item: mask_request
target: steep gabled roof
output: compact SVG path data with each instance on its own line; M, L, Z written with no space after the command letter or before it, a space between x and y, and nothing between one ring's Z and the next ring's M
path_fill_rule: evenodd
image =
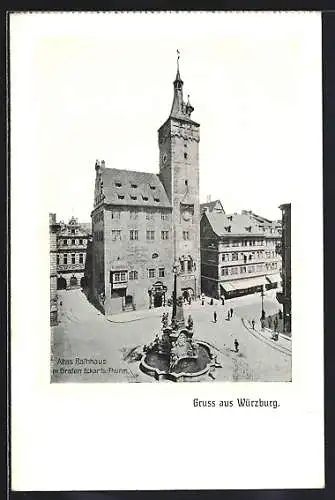
M221 209L224 214L225 212L222 205L222 204L220 200L217 200L213 201L200 204L200 212L201 214L206 211L207 212L211 212L216 209L219 208Z
M157 174L150 173L110 168L105 168L101 170L101 178L103 185L103 193L105 197L104 201L108 204L117 205L126 205L171 208L171 204L169 200L164 187Z

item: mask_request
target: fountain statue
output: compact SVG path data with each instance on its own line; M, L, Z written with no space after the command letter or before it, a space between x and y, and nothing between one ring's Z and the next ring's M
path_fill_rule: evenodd
M161 335L156 334L153 341L143 347L144 354L140 363L140 369L149 375L153 376L157 379L167 379L175 381L186 381L198 379L204 375L215 366L220 366L216 361L210 347L205 342L193 340L194 330L194 323L190 314L185 325L182 296L177 297L177 277L180 271L179 265L177 264L173 267L174 275L174 288L172 296L172 314L170 324L167 312L163 313Z

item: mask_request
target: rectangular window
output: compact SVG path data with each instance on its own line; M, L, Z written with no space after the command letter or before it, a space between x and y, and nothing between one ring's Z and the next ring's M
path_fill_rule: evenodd
M191 272L192 270L192 262L193 261L189 260L187 262L187 268L188 272Z
M189 240L190 238L190 236L189 231L183 231L183 239L185 240Z
M65 240L67 239L63 240L63 245L66 246L67 246L67 240Z
M63 264L67 265L67 254L64 254L63 257Z
M148 277L150 278L154 278L155 276L155 269L148 269Z
M138 240L138 230L130 230L130 240Z
M168 240L168 231L161 231L161 239L164 240Z
M166 213L161 213L161 220L168 220L168 214Z
M57 256L57 265L61 264L60 263L60 259L58 254Z
M146 239L149 240L154 240L154 231L150 230L147 230L146 233Z
M112 230L111 233L111 237L112 241L116 241L121 240L121 230Z
M79 263L82 264L83 262L83 254L79 254Z
M75 239L72 239L71 241L71 245L75 245Z
M232 267L231 270L231 274L238 274L238 267Z
M233 252L232 255L232 259L233 261L238 260L238 253L237 252Z
M246 266L241 266L240 269L240 273L246 273Z
M124 271L120 272L118 272L114 273L113 280L114 283L121 282L126 282L127 280L126 275L128 274Z
M114 219L120 219L120 211L113 210L111 213L111 218Z
M165 268L159 268L158 272L158 276L161 277L165 277Z
M138 218L138 210L136 209L131 209L130 212L130 219L132 219L133 220Z
M248 272L251 273L255 272L255 266L248 266Z
M71 234L75 234L75 229L71 229Z
M75 254L71 254L71 260L72 264L75 264Z
M180 263L181 268L181 272L184 273L185 271L185 262L183 259Z
M229 268L225 267L221 267L221 276L225 276L229 274L228 271Z
M129 280L137 280L138 278L138 272L136 271L130 271L129 274Z
M83 239L79 239L79 245L83 245Z

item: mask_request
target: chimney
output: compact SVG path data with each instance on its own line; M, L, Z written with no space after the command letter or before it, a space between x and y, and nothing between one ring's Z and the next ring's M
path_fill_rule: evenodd
M209 203L211 202L211 195L207 195L207 199L206 202Z

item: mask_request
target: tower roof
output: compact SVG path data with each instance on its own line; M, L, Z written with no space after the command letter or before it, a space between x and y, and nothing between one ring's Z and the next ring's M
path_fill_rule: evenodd
M194 109L189 102L186 104L183 99L183 87L184 83L181 78L180 73L179 63L180 53L177 49L177 70L176 77L173 83L174 87L174 96L170 116L171 117L182 119L187 121L191 121L191 114Z

